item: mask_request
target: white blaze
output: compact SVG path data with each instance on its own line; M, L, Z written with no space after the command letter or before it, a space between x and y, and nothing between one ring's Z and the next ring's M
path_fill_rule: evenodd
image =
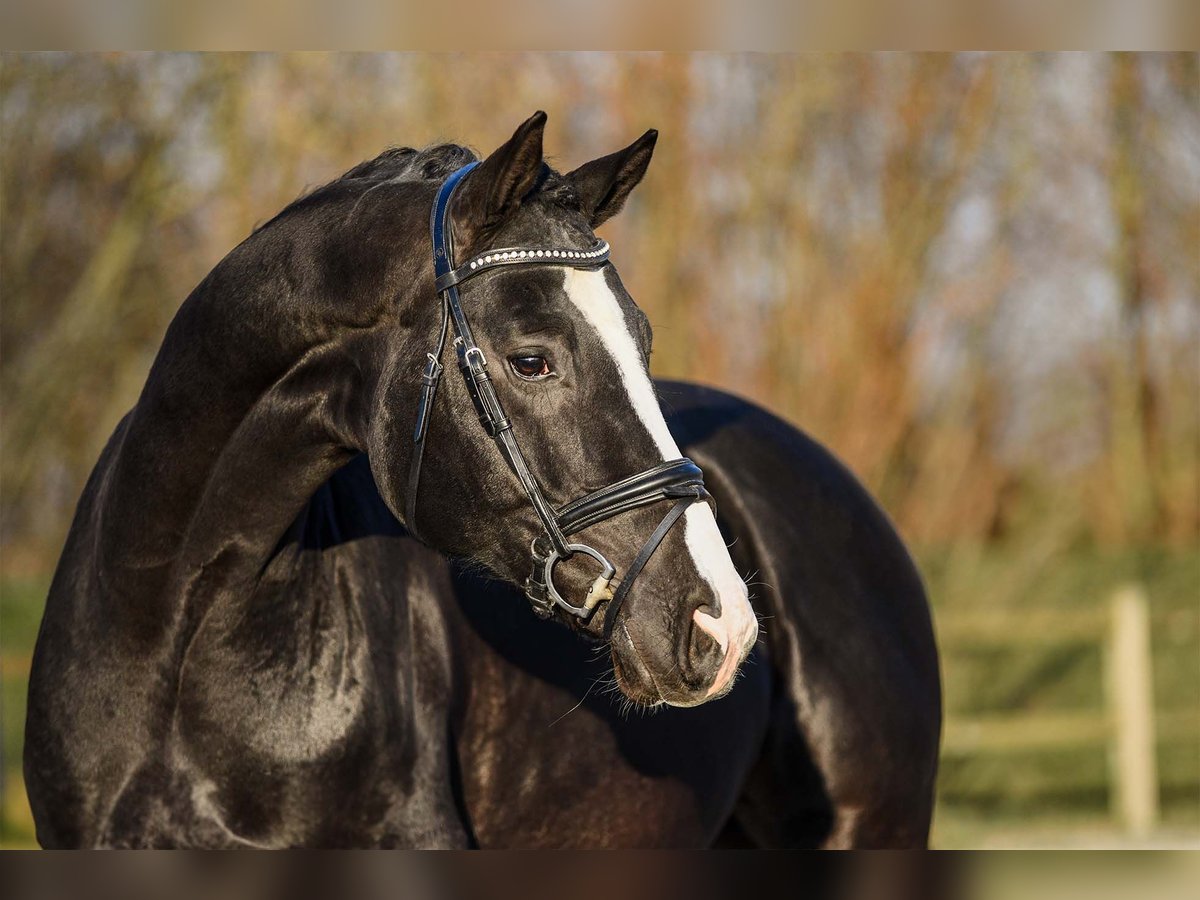
M709 692L710 696L723 690L757 638L758 623L749 601L745 584L735 570L710 507L703 503L695 503L685 513L685 541L698 573L709 584L720 603L721 615L718 619L697 610L694 614L695 623L716 640L727 654ZM640 354L617 298L607 283L603 270L586 270L566 268L564 288L568 297L598 334L615 363L636 415L652 437L664 460L679 458L682 454L668 428Z

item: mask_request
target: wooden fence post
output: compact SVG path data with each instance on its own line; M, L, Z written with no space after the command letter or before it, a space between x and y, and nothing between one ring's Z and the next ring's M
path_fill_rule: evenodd
M1140 836L1148 835L1157 825L1159 804L1153 690L1153 681L1148 602L1144 589L1139 585L1127 585L1118 589L1111 598L1111 632L1106 657L1108 705L1111 723L1110 763L1113 787L1110 794L1113 812L1129 833Z

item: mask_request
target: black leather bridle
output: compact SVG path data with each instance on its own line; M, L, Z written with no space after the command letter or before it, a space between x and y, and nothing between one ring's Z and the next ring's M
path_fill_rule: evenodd
M475 342L458 293L458 285L483 272L506 265L548 265L595 269L607 263L609 247L602 239L586 250L563 248L504 248L487 251L455 268L448 208L457 185L478 163L471 163L453 173L441 186L431 214L436 286L442 305L441 329L435 351L427 354L413 439L414 448L408 484L406 513L408 530L416 537L416 501L430 416L443 367L441 361L450 329L460 369L480 421L524 489L545 530L531 544L531 572L525 583L526 594L538 616L548 617L555 606L586 621L602 601L609 600L604 623L605 636L610 638L616 619L632 585L672 527L695 501L711 500L704 487L702 471L689 459L683 458L664 462L575 500L556 510L551 506L523 456L489 374L485 357ZM612 591L616 568L601 552L585 544L568 542L569 536L627 511L665 500L676 501ZM580 553L591 557L603 568L581 605L575 606L562 597L552 581L556 563Z

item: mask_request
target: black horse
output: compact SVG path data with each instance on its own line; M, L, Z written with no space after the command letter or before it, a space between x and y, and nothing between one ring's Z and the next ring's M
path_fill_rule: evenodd
M697 485L671 528L668 502L644 502L582 529L580 539L627 574L652 531L662 540L618 609L584 552L568 557L550 576L568 602L545 621L521 599L533 540L547 528L522 480L477 424L479 380L448 378L432 399L419 496L408 487L423 367L439 333L429 212L447 179L475 159L466 148L388 151L292 204L230 253L189 296L169 328L138 403L117 427L87 484L51 588L32 666L25 754L26 782L41 844L48 846L660 846L733 845L922 846L928 838L940 721L939 675L926 602L917 572L885 516L828 452L779 419L728 395L680 383L658 386L670 416L665 422L646 371L651 329L605 260L496 266L461 286L479 349L535 482L554 506L687 452L702 468L721 528ZM543 163L541 112L460 181L448 214L459 263L500 246L596 248L593 229L619 210L648 167L656 134L562 176ZM738 570L756 573L764 641ZM587 596L597 615L563 612ZM602 609L615 609L606 641Z

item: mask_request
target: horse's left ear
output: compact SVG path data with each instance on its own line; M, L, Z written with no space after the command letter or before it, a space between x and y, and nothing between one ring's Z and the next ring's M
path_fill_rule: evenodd
M592 228L596 227L620 211L628 195L643 177L651 159L658 135L657 130L651 129L626 148L583 165L565 176L581 200L584 214L589 218Z

